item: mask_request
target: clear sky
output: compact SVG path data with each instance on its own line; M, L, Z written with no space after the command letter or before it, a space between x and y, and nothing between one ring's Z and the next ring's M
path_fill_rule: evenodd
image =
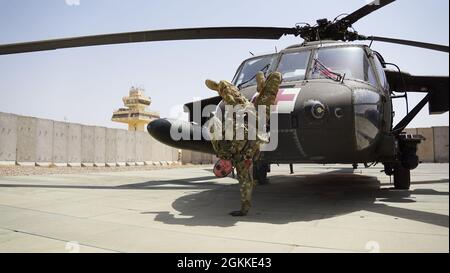
M256 54L273 52L276 48L280 49L302 41L294 37L285 38L278 41L244 40L183 41L103 46L0 56L0 111L87 124L121 128L127 127L110 121L112 111L122 106L121 99L133 85L143 87L152 100L151 110L160 112L164 118L180 111L181 105L194 99L209 97L215 95L203 85L206 78L231 80L239 64L246 58L250 57L249 51ZM313 22L317 19L326 17L332 19L339 14L352 12L368 2L364 0L348 0L344 1L328 0L280 0L276 1L248 0L207 1L143 0L0 0L0 44L73 36L156 29L217 26L267 26L290 27L299 22ZM449 45L449 0L399 0L359 21L354 27L362 34L402 38ZM449 75L449 54L389 44L374 43L373 47L381 53L387 61L397 63L402 69L411 73L425 75ZM449 114L429 116L426 109L409 127L421 127L449 125ZM404 101L400 101L396 104L397 122L405 112ZM410 95L411 106L419 101L423 95Z

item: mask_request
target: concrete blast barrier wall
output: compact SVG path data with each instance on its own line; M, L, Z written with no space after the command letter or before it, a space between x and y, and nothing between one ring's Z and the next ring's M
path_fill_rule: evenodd
M199 152L194 152L194 150L191 154L191 159L192 164L201 164L202 162L202 154Z
M36 164L40 166L48 166L52 163L53 157L53 120L37 119L36 126L36 134L37 132L36 139Z
M433 129L431 128L419 128L418 127L417 132L418 135L422 135L425 139L426 140L422 141L418 147L417 155L419 156L420 161L424 162L425 163L433 163L435 159L434 158L434 136Z
M126 134L126 161L127 165L135 165L136 159L136 143L135 145L136 137L136 132L134 131L127 131Z
M206 153L202 153L202 164L212 164L213 162L213 155Z
M213 155L206 153L196 152L192 151L184 150L182 152L182 156L181 160L183 164L190 164L188 163L195 164L214 164L217 160L217 158Z
M192 162L192 151L186 150L182 150L182 156L181 160L182 164L188 164Z
M81 165L82 153L82 126L83 125L70 123L68 127L68 150L67 148L68 164L70 166L79 166Z
M431 128L425 128L409 129L405 129L405 132L412 134L416 134L421 135L427 139L422 141L418 148L417 154L422 162L427 163L449 163L449 158L448 154L449 150L449 141L448 139L449 131L448 127L435 127Z
M106 128L104 127L94 127L94 165L97 166L105 166L106 160Z
M17 136L17 116L12 114L2 113L0 111L0 165L11 165L15 164L16 160Z
M116 162L117 152L117 129L107 128L106 127L106 132L105 147L106 151L105 152L105 163L109 166L115 166L117 161Z
M19 116L17 120L17 163L20 165L34 165L36 161L36 147L37 143L36 134L36 127L37 119L32 117L27 117Z
M164 155L162 159L162 160L167 162L172 161L172 148L168 146L164 145L163 148L164 146Z
M143 152L144 161L148 164L152 163L153 161L153 146L154 140L151 136L147 134L144 139L144 143Z
M147 137L148 133L144 132L136 132L135 135L135 162L140 165L143 164L144 164L145 159L144 158L144 152L145 138Z
M176 162L179 161L180 157L179 159L180 156L179 153L180 155L180 150L178 149L172 148L172 161Z
M158 141L152 137L151 136L152 142L152 147L151 145L152 153L152 157L154 162L158 162L163 160L164 146Z
M82 165L87 166L93 166L94 161L95 157L95 152L94 148L95 142L94 135L95 137L95 127L93 126L87 126L83 125L81 131L82 135L81 148L81 161Z
M64 122L59 122L55 121L53 124L53 146L52 150L53 150L52 162L56 165L64 165L68 163L68 152L69 130L69 125Z
M155 163L159 163L159 161L162 161L163 147L164 145L156 140L152 136L148 135L146 139L146 143L145 152L146 161Z
M174 162L178 161L178 149L176 149L172 147L170 147L170 160L168 160Z
M434 144L435 158L435 162L440 163L445 163L449 162L449 128L447 127L435 127L433 128L434 132Z
M173 162L178 160L178 149L173 148L169 146L161 144L162 147L164 151L162 158L161 156L161 161L164 161L169 163L173 163Z
M119 166L125 165L127 158L127 131L123 130L117 130L116 133L116 161L117 165L121 165Z

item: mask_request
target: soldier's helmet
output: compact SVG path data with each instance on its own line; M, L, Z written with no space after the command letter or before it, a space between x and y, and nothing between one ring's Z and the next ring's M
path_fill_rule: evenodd
M214 173L217 177L222 178L227 177L232 171L233 165L232 167L232 162L229 160L219 159L216 163L213 170Z

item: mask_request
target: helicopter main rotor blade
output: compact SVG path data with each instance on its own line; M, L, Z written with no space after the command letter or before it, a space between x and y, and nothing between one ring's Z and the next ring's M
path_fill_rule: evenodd
M376 0L366 5L349 15L348 15L340 20L341 22L345 22L346 23L350 26L362 18L379 9L383 8L383 7L388 5L396 1L394 0Z
M399 44L416 47L422 48L439 51L449 53L449 46L434 44L415 41L398 39L384 37L370 36L368 37L363 37L362 41L363 40L369 40L382 42Z
M146 42L179 40L210 39L278 39L287 34L296 34L295 28L258 27L214 27L210 28L197 28L175 29L158 30L134 32L121 33L97 35L78 37L38 41L0 45L0 55L51 50L67 48L116 44Z

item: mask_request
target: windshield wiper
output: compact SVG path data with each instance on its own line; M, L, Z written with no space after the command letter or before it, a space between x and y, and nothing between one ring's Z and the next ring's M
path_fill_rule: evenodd
M254 80L255 79L257 74L254 75L249 79L248 80L241 83L237 86L239 90L246 84ZM257 71L259 71L263 72L265 75L267 71L270 66L270 63L266 65L261 69Z
M324 76L329 79L340 82L343 80L345 75L335 72L330 69L320 62L318 58L315 58L314 61L313 74L319 72L319 74Z

